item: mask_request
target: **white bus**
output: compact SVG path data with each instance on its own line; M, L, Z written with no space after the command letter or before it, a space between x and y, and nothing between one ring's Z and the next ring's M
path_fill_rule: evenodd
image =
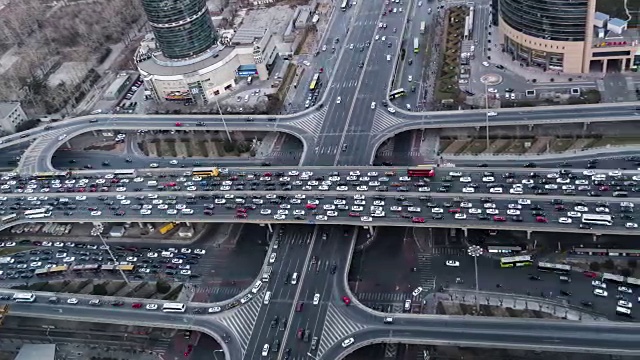
M18 220L18 215L16 214L9 214L11 215L2 216L4 217L0 218L0 223L5 224Z
M24 214L26 216L40 214L44 213L51 212L52 208L51 206L49 206L45 207L36 209L30 210L25 211Z
M32 293L15 293L13 296L13 300L16 302L26 302L30 303L35 301L36 299L36 295Z
M342 11L346 11L348 6L348 0L343 0L342 2L341 9Z
M34 219L50 217L52 213L50 212L44 212L46 213L33 214L29 215L25 215L25 218L30 219Z
M134 169L123 169L121 170L115 170L114 173L113 173L116 178L135 178L136 176L136 170Z
M183 303L167 303L163 305L162 310L162 311L167 312L177 312L184 313L186 309L186 305Z
M593 224L600 225L611 226L613 223L611 215L597 214L583 214L581 219L582 223Z

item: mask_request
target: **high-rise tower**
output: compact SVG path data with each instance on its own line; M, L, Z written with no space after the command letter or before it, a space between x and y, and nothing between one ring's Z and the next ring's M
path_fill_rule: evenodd
M142 0L142 4L162 54L167 58L173 60L189 58L200 54L206 51L217 43L217 35L206 5L206 0Z

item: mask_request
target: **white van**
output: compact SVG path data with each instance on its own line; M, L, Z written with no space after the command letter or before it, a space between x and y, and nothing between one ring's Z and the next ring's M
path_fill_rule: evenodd
M149 181L148 180L147 186L157 186L158 182L157 184L157 181L153 180Z
M268 290L265 294L265 298L264 296L263 302L265 305L269 304L271 296L272 293L269 291Z
M298 284L297 283L298 277L298 273L296 272L297 273L293 273L291 280L291 284L294 285Z
M252 82L252 76L249 76L247 79L247 84L251 84Z
M391 61L391 55L387 55L386 59L387 57L387 61Z

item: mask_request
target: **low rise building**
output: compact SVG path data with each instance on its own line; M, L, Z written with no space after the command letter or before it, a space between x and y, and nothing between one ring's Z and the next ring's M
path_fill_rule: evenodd
M4 102L0 104L0 131L5 134L11 134L16 132L19 125L24 122L28 120L28 119L19 102Z

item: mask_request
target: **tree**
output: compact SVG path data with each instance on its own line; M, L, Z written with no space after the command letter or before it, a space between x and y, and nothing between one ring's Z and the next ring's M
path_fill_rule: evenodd
M165 294L169 292L171 289L172 288L170 283L164 280L158 280L156 283L156 291L161 294Z
M638 264L637 260L635 259L629 259L628 262L628 267L632 269L636 269Z
M628 268L624 268L620 270L620 275L625 276L623 277L627 277L631 276L631 270Z
M595 261L594 261L589 264L589 269L596 272L600 271L601 267L599 263Z
M603 268L609 270L614 269L615 265L613 261L614 260L608 259L603 263Z
M229 141L225 141L223 144L223 148L226 153L230 153L234 151L235 149L235 144Z
M99 284L94 284L92 292L91 291L92 295L104 296L108 295L108 291L106 287L103 283L97 283Z

